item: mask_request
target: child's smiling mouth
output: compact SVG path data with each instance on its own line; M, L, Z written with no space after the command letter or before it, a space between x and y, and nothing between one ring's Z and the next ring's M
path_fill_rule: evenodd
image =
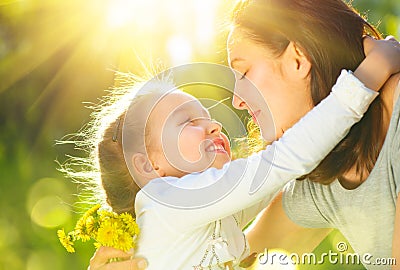
M219 138L216 138L212 140L212 144L211 144L207 147L206 147L205 151L208 152L225 153L227 153L227 150L225 148L225 143L223 139Z

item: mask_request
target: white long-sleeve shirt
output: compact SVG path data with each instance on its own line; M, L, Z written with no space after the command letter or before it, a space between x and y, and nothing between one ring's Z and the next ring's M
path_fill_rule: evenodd
M343 71L340 76L330 95L314 108L277 141L266 147L266 149L245 159L238 159L226 164L222 169L211 168L201 173L192 173L181 178L169 177L158 178L151 181L137 194L135 204L136 218L141 231L138 242L137 255L148 259L150 270L157 269L224 269L224 263L229 262L238 270L240 261L250 254L242 228L262 210L289 181L311 172L348 132L352 125L358 122L378 93L368 89L349 72Z

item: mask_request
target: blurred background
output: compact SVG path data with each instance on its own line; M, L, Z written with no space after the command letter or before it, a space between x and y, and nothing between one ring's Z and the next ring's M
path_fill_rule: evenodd
M227 33L227 22L233 1L225 0L67 0L0 0L0 242L0 270L86 269L94 248L89 244L76 246L77 253L68 254L58 242L56 230L60 228L71 230L78 217L78 210L74 205L77 199L78 187L56 170L58 166L55 161L64 162L67 155L81 155L70 145L56 145L56 141L76 132L88 121L91 110L85 107L87 102L97 102L116 82L115 71L129 72L140 75L146 73L144 68L149 62L158 67L168 67L194 61L226 64L225 41ZM354 0L353 5L384 33L400 38L400 0Z

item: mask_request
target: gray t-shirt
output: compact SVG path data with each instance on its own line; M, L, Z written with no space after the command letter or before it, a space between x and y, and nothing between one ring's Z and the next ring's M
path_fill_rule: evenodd
M304 227L321 228L337 228L348 240L354 249L361 257L368 253L372 255L367 261L361 261L367 269L389 269L389 266L377 266L375 259L392 257L392 240L397 197L400 191L400 97L395 106L385 141L374 168L365 182L355 189L347 190L337 180L329 185L323 185L306 180L302 181L292 181L284 187L283 206L288 217L296 223Z

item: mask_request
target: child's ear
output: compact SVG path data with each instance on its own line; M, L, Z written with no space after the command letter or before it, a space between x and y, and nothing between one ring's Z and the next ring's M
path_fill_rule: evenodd
M142 153L135 153L132 157L132 164L136 174L137 174L139 179L134 180L138 181L141 186L144 186L148 181L157 177L163 176L163 173L161 169L157 166L153 167L152 163L147 155Z
M304 52L304 49L296 43L292 41L291 41L288 46L287 48L288 56L290 59L290 71L292 74L296 74L297 77L303 79L307 77L311 70L311 63L307 57Z

